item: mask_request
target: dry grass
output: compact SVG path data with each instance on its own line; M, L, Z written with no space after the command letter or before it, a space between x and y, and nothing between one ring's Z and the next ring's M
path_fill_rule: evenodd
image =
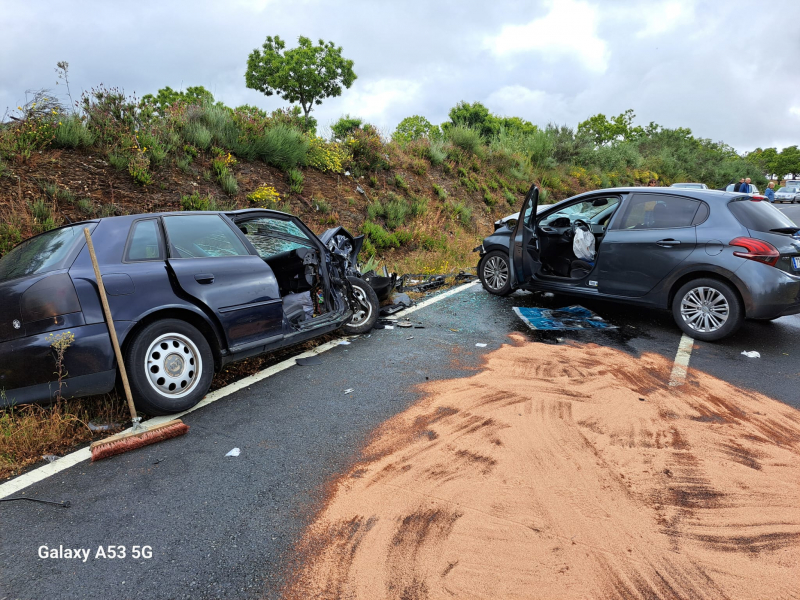
M99 435L88 428L89 421L123 423L129 419L125 403L112 394L101 397L71 400L61 400L49 406L29 405L14 407L0 411L0 480L19 474L27 467L42 460L43 455L60 455L78 445L92 440Z

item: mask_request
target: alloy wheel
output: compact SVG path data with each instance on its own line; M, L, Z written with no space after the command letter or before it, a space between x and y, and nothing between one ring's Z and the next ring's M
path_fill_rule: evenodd
M364 290L354 284L353 289L354 296L358 304L358 308L355 312L350 322L350 325L357 327L369 320L372 314L373 307Z
M167 333L158 337L151 343L145 356L144 366L150 384L159 394L172 398L179 398L187 395L194 389L202 374L203 365L199 350L191 339L181 334L175 333Z
M508 262L499 256L493 256L485 263L483 271L484 279L487 286L494 290L499 290L505 286L509 277Z
M730 313L730 307L726 298L719 290L705 286L701 286L689 290L681 300L680 309L681 316L689 328L699 332L708 333L718 331L726 322Z

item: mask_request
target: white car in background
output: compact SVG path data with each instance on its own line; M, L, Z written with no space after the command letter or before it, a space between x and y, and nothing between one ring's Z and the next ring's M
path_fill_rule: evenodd
M670 187L676 188L689 189L708 189L707 185L703 183L692 183L686 182L684 183L673 183Z
M800 186L793 187L785 186L775 191L775 202L787 202L794 203L800 201Z
M751 189L750 190L749 195L760 195L760 193L759 189L755 185L751 183L749 185ZM726 187L726 191L731 192L733 192L735 184L730 184Z

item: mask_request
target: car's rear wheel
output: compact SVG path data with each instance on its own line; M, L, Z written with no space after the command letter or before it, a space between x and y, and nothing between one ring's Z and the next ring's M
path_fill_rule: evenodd
M377 295L371 286L363 280L355 277L347 277L352 287L357 306L352 318L343 328L346 333L354 335L366 333L370 331L374 326L379 316L380 305Z
M490 252L483 256L478 265L478 274L484 288L491 293L500 296L506 296L512 292L511 279L511 273L508 254L505 252L496 250Z
M741 325L744 319L744 312L738 295L731 285L720 280L708 278L699 278L684 284L675 295L672 306L673 317L678 325L685 333L693 338L705 341L714 341L722 339L734 333Z
M163 319L150 324L136 334L126 353L125 364L135 403L138 409L149 415L166 415L186 410L199 402L209 389L213 377L214 365L213 355L208 342L198 330L187 322L176 319Z

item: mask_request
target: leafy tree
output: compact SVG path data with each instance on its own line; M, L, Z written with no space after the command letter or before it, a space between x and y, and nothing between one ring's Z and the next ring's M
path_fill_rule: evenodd
M427 138L436 137L440 132L439 127L430 123L426 118L418 115L414 115L403 119L398 125L392 136L394 140L403 141L410 141L422 138Z
M800 174L800 151L796 145L782 149L776 162L774 173L780 178L783 178L789 174L795 175Z
M158 90L157 95L148 94L142 97L142 102L151 106L161 114L167 107L172 106L179 102L185 102L191 104L200 104L204 102L214 103L214 98L212 94L202 86L190 86L185 91L177 91L168 86Z
M578 125L578 134L586 135L592 139L597 147L617 141L629 141L648 133L641 127L632 125L635 114L631 108L615 117L607 118L604 114L600 113L591 117ZM647 128L651 134L660 127L652 122Z
M247 87L258 90L268 96L276 93L289 102L301 104L306 120L314 104L320 105L324 98L340 96L342 92L342 87L350 88L357 77L353 70L353 61L342 57L342 48L334 46L333 42L326 43L321 39L316 47L309 38L299 36L299 47L287 50L285 43L279 36L268 36L261 50L256 49L249 55L247 63L246 80Z
M361 118L353 117L347 114L341 117L338 121L331 126L332 134L333 139L337 141L343 141L355 131L361 128L364 123Z
M445 130L449 127L455 125L461 125L478 131L484 138L489 139L498 134L502 128L508 133L526 135L533 133L539 129L529 121L516 117L499 117L491 113L488 108L479 102L470 103L461 101L449 111L450 122L442 125Z

